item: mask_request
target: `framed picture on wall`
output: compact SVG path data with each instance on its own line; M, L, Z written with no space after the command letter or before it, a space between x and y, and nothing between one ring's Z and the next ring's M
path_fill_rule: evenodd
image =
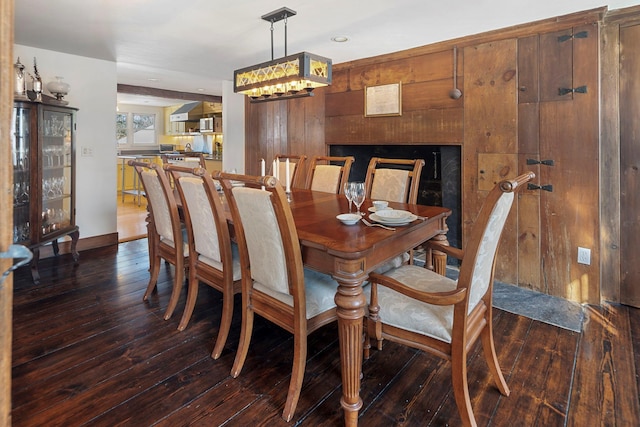
M400 116L402 113L402 87L401 82L375 86L365 86L364 95L365 93L365 117L384 116Z

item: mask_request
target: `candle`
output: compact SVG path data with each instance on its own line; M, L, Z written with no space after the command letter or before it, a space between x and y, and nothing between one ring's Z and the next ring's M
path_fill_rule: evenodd
M286 159L285 170L286 190L287 193L291 192L290 191L290 165L289 158Z
M263 157L261 160L261 176L265 176L265 161Z
M276 177L277 178L276 164L276 160L273 160L272 165L272 176Z
M279 159L276 159L276 164L275 175L276 179L280 180L279 179L280 177L279 175L280 169L279 171L280 166L280 162Z

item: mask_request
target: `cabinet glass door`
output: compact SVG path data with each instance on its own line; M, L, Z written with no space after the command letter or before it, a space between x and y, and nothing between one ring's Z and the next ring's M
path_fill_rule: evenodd
M30 177L31 167L29 153L31 146L30 123L30 117L33 112L30 108L15 107L13 111L11 136L12 140L12 153L13 175L14 182L13 191L13 217L14 221L13 236L14 243L28 242L31 238L30 233L30 205L31 201L30 182Z
M42 166L42 189L41 236L46 237L46 235L60 231L75 223L73 220L72 197L73 182L72 178L72 114L62 111L43 109L42 114L41 128L42 140L40 158Z

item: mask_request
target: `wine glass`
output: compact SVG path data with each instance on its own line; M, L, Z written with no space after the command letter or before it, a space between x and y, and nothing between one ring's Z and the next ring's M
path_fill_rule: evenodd
M365 199L366 194L365 193L365 186L364 182L354 182L351 188L351 194L353 202L356 206L358 215L362 215L360 211L360 208Z
M346 182L344 185L344 192L345 196L348 201L349 209L349 213L353 212L352 211L352 194L351 190L353 182Z

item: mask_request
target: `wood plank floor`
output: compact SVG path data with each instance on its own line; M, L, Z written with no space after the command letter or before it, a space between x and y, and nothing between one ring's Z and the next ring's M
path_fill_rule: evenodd
M202 285L194 316L184 333L176 330L184 303L185 291L174 316L166 322L162 317L169 296L172 267L162 268L158 292L146 303L141 299L148 280L146 238L111 247L82 252L79 265L74 266L69 255L41 260L41 286L32 285L28 269L20 269L14 274L13 426L174 426L265 425L343 426L337 326L328 325L310 336L307 367L301 397L292 423L280 419L290 376L293 341L289 334L258 317L249 354L241 375L235 380L229 374L239 337L240 315L236 312L225 351L217 362L210 357L220 318L221 294ZM637 368L640 364L640 310L617 305L601 307L588 307L584 331L579 334L495 309L495 339L500 362L511 391L510 397L502 397L492 384L490 375L477 346L469 355L469 384L475 413L479 426L640 426ZM458 426L460 421L450 388L450 363L395 343L386 343L383 352L372 350L372 357L363 364L361 426Z
M119 192L117 204L117 229L119 242L125 242L145 237L147 233L146 225L147 207L145 198L141 198L141 205L138 207L137 199L133 195L125 194L124 203Z

